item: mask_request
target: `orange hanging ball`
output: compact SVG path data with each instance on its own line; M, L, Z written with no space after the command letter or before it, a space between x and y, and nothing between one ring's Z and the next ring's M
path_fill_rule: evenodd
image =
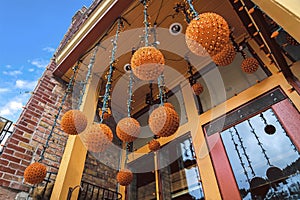
M154 139L152 140L148 143L148 146L149 150L153 152L159 150L160 149L160 145L159 141L158 141Z
M76 135L84 131L87 125L87 118L81 111L77 110L70 110L64 114L61 120L61 127L64 132L71 135Z
M153 111L150 115L149 120L149 126L151 130L154 134L159 136L162 137L167 137L173 135L177 130L179 126L179 117L175 110L164 106L160 106L154 110Z
M89 127L88 127L86 131L84 131L81 135L82 140L88 150L96 153L105 151L111 143L113 139L113 134L111 130L107 125L103 124L94 124Z
M164 106L172 109L175 110L175 108L171 103L167 102L163 104L165 105Z
M121 119L118 123L116 129L116 133L119 138L124 142L131 142L135 140L138 137L141 132L141 128L139 123L136 119L129 117L128 117Z
M250 74L255 72L257 71L259 67L259 63L255 58L251 57L249 58L244 59L241 65L242 70L246 73Z
M235 57L236 53L233 45L231 44L226 44L221 52L212 57L212 58L216 65L221 66L226 66L232 63Z
M192 85L192 87L193 91L195 95L200 95L204 90L203 86L199 83L198 82Z
M117 181L120 185L125 186L129 185L132 182L133 178L133 172L132 174L131 170L127 169L122 169L124 170L120 170L117 174Z
M229 38L230 30L228 24L225 19L221 16L215 13L207 12L208 13L203 13L198 16L198 19L193 19L188 26L186 30L186 42L188 47L191 51L197 55L202 56L207 55L207 52L211 56L215 55L222 51L223 47L229 42Z
M157 49L154 47L147 46L149 47L143 47L138 49L133 55L131 59L131 64L132 70L135 76L142 80L156 80L158 77L163 71L165 62L163 54Z
M46 176L47 171L46 166L40 163L36 162L31 164L25 169L24 174L24 178L27 183L33 184L37 184L42 182Z

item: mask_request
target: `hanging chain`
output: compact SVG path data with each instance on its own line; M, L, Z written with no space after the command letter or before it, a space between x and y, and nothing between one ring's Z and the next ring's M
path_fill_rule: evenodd
M133 73L131 69L130 70L129 79L128 92L129 98L128 96L127 105L127 116L129 117L131 116L131 112L132 108L131 105L133 101L132 99L133 93L133 89L132 91L133 85Z
M198 13L195 9L192 3L194 1L192 0L186 0L187 4L188 2L189 7L189 11L192 18L198 18L199 13L198 15Z
M245 175L246 175L247 180L250 184L250 179L247 171L245 167L245 163L244 163L242 158L241 155L241 154L238 148L238 144L236 143L234 139L233 132L230 128L229 131L229 132L231 136L231 139L233 143L239 159Z
M164 99L165 93L164 95L165 91L164 93L165 89L164 76L163 72L158 78L159 95L160 101L160 106L163 106L164 104Z
M243 155L245 156L248 163L248 166L251 170L252 175L255 176L255 173L253 167L252 167L249 155L246 153L246 149L244 145L243 141L238 132L237 128L234 126L233 127L234 129L239 141L240 145L240 147L241 147L243 151Z
M144 12L144 19L145 31L144 29L145 33L144 39L145 41L145 46L147 47L149 44L149 26L148 15L147 11L148 7L147 0L143 0Z
M196 164L197 164L197 159L194 149L192 139L190 135L189 139L190 147L191 154L193 159L195 160ZM199 169L197 165L194 167L195 168L195 172L197 177L197 183L199 187L200 190L201 188L201 178L199 174L199 172L200 174Z
M121 17L119 18L116 32L115 37L112 41L113 47L111 56L111 60L109 66L109 71L107 75L107 81L105 89L105 93L103 98L102 113L100 117L100 123L102 123L103 122L104 114L108 109L108 102L110 99L111 90L112 80L113 73L115 68L114 65L116 60L115 59L115 53L116 55L118 37L121 29L121 25L123 26Z
M276 120L276 121L282 128L282 129L286 136L289 140L291 144L290 144L294 151L299 155L300 155L300 153L297 148L294 144L293 142L283 127L281 123L278 119L276 115L272 109L270 110L272 114L272 115Z
M190 18L190 14L188 9L187 6L188 6L186 0L185 2L179 3L177 3L175 7L174 6L175 12L179 13L180 11L184 14L186 22L189 24L191 20Z
M161 73L158 78L158 82L159 94L160 104L161 106L164 105L164 100L166 100L165 88L164 75L165 74ZM156 49L157 47L157 43L158 45L157 38L156 26L155 25L152 29L153 35L153 40L154 38L153 45Z
M252 125L249 119L247 120L249 125L251 129L251 133L253 133L258 143L258 144L260 147L265 158L266 158L267 162L268 165L271 166L270 160L266 153L266 151L263 147L263 145L260 141L259 138L256 133L255 130Z
M267 122L267 121L264 116L262 112L260 115L260 116L262 120L264 123L264 125L268 125Z
M46 142L40 155L40 159L37 161L40 162L44 159L44 155L46 150L49 146L49 142L53 134L55 128L57 124L57 121L65 103L67 96L71 93L74 83L78 68L79 68L79 61L76 66L72 68L73 72L73 74L69 81L66 91L62 99L61 104L58 109L58 111L56 115L55 116L54 122L52 126L51 130L46 140Z
M98 51L100 44L101 43L98 43L95 48L92 56L90 59L90 62L88 66L88 70L86 76L86 78L82 85L82 90L80 92L80 96L77 107L79 110L82 103L84 94L85 94L86 87L88 83L89 82L91 77L92 71L95 61L96 55Z

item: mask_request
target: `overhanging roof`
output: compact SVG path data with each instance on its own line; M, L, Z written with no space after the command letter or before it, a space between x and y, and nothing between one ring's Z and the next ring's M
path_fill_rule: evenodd
M94 12L85 23L82 27L75 35L62 51L56 58L57 66L53 73L57 77L62 77L78 60L91 46L96 43L98 38L105 33L105 32L120 14L129 7L133 0L104 0L101 4Z

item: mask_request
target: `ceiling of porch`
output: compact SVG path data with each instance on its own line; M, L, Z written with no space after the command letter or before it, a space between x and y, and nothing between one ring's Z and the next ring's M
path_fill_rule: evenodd
M157 23L157 39L159 43L158 47L164 55L168 72L165 76L167 88L171 88L180 82L185 81L188 76L187 71L188 65L183 57L188 56L194 68L194 72L204 69L212 61L210 57L202 57L196 56L190 52L186 46L184 33L187 25L185 21L185 17L181 12L176 13L174 8L178 0L151 0L149 4L148 12L151 24ZM137 0L132 3L132 4L121 16L125 18L123 31L119 34L118 47L116 55L117 60L116 67L113 77L113 93L112 98L118 98L117 107L120 107L119 112L126 112L126 100L128 96L127 91L128 75L123 68L125 64L130 63L132 48L136 49L143 46L143 33L144 29L143 18L143 5ZM198 0L194 2L195 9L200 13L207 12L214 12L219 14L224 17L233 29L233 34L235 38L241 38L245 37L247 32L228 0L223 1L215 0L208 1ZM110 61L112 46L112 40L117 28L116 24L108 33L108 34L101 43L97 53L92 74L97 77L101 77L100 86L100 94L104 95L104 88L106 81L105 77ZM136 80L134 88L134 95L135 102L133 106L135 108L133 112L136 112L145 105L145 97L149 90L149 82ZM80 74L77 78L77 82L84 81L87 68L94 50L92 50L85 55L80 68ZM176 22L181 24L183 28L181 34L175 36L170 34L169 29L170 25ZM73 71L69 68L64 77L66 81L72 75ZM153 43L153 32L148 40ZM157 87L154 87L154 94L157 94ZM103 37L100 34L98 38ZM242 76L237 78L243 78Z

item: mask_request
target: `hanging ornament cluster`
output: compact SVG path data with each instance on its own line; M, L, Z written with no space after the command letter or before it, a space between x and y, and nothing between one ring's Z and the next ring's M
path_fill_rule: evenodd
M41 163L43 161L46 150L49 146L49 142L51 139L58 121L58 119L65 103L65 101L73 86L77 72L78 68L78 62L76 66L72 68L73 72L73 74L71 77L69 82L65 93L63 97L57 113L55 116L54 122L52 126L51 130L47 138L40 155L40 159L38 161L31 164L24 170L24 178L25 182L32 184L38 184L42 182L46 176L47 172L46 166L45 165ZM84 120L86 121L86 117L80 113L79 115L81 116L76 115L77 111L74 112L70 111L67 115L63 121L66 123L64 127L68 134L76 134L84 130L86 126L86 122L81 122L83 123L78 123L78 120Z
M275 125L274 127L272 124L268 124L266 119L263 114L262 112L260 115L260 116L265 126L264 129L265 133L270 134L268 135L273 135L276 131Z
M200 95L204 90L203 86L199 83L197 82L193 84L192 87L193 91L195 95Z
M259 63L255 58L251 57L247 58L245 58L242 62L241 67L243 72L244 71L246 73L250 74L255 72L257 71L259 67Z
M111 52L111 58L109 66L109 70L106 76L107 80L105 88L105 92L103 98L103 104L101 110L100 120L100 124L94 124L87 128L87 130L83 133L81 138L87 149L92 152L96 153L105 151L111 143L113 139L113 135L112 131L108 125L102 123L105 117L105 113L109 114L110 110L108 106L109 104L113 73L115 68L114 66L116 59L115 61L115 56L117 48L117 43L122 24L122 19L120 18L119 17L118 21L116 33L114 38L112 41L113 48Z
M84 131L87 125L87 119L85 115L81 111L77 110L68 110L63 116L61 120L61 127L64 132L70 135L76 135Z
M167 137L173 135L177 130L179 126L179 117L175 110L172 109L164 106L161 106L157 108L150 114L149 119L149 126L152 132L156 135L162 137Z
M103 124L94 124L90 126L89 126L86 131L82 133L81 138L87 149L92 152L96 153L105 151L107 148L111 143L113 138L113 134L111 130L107 125Z
M276 132L276 128L272 125L269 124L265 126L264 130L267 134L271 135L275 133Z
M189 49L195 54L200 56L204 56L208 53L210 56L214 56L222 51L225 45L229 43L229 38L230 30L228 24L225 19L221 16L215 13L207 12L208 13L203 13L199 15L194 19L190 22L186 30L186 42Z
M227 44L223 46L225 47L221 50L221 52L213 56L212 58L216 65L221 66L226 66L232 63L234 59L236 54L234 46L230 43Z
M133 72L135 76L142 80L153 80L157 79L159 75L163 72L165 62L163 54L157 49L155 47L145 46L147 47L142 47L137 50L133 55L131 59L131 65Z
M24 178L27 183L33 184L37 184L42 182L46 176L47 171L46 166L38 162L34 162L27 167L24 172Z
M137 77L142 80L146 80L148 81L157 79L159 75L163 72L165 62L163 54L155 47L153 47L149 46L149 26L147 8L148 10L147 0L143 0L141 1L144 7L144 17L145 33L144 38L145 46L138 49L133 55L131 59L131 66L132 70L136 77Z
M120 185L125 186L129 185L132 182L133 178L133 172L132 174L131 170L127 169L124 169L120 170L117 174L117 181Z
M158 141L154 139L152 140L148 143L148 146L149 150L153 152L159 150L160 149L160 145L159 141Z
M127 117L122 119L118 122L116 129L116 133L119 138L124 142L133 142L139 136L141 132L141 128L139 122L135 119L131 117Z

